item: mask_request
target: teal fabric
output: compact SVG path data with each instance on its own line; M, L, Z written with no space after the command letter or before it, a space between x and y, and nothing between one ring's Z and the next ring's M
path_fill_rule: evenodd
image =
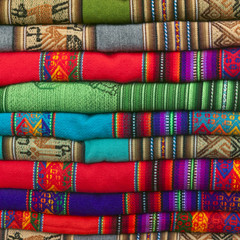
M3 144L2 146L3 141L2 140L3 138L4 137L0 136L0 159L3 159L3 150L2 152L3 148L2 149Z
M3 136L31 136L52 137L68 139L78 141L82 141L90 139L103 138L113 138L112 131L112 114L100 114L92 115L69 113L36 113L30 112L26 113L20 112L22 113L0 113L0 135ZM23 124L27 122L29 124ZM32 131L33 128L36 131Z
M129 160L128 153L128 139L118 139L116 145L116 140L112 139L97 139L95 140L86 141L85 144L85 162L88 163L92 163L104 161L113 161L111 162L127 161Z
M112 114L102 114L90 115L71 113L55 113L55 132L54 136L56 137L74 140L79 141L83 141L88 139L105 138L112 138Z

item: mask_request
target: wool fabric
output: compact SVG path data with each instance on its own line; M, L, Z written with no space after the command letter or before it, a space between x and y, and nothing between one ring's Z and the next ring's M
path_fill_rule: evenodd
M206 191L210 190L229 191L240 191L240 177L239 172L240 164L240 160L224 159L226 160L216 159L181 159L177 160L151 161L116 163L98 163L92 164L72 163L52 162L12 161L0 161L0 188L7 188L37 190L65 192L111 193L122 192L164 191L181 190L197 190Z
M226 192L214 191L210 192L198 191L175 191L153 192L133 193L99 194L76 193L54 192L37 191L31 190L9 189L0 189L0 209L3 210L28 211L48 214L61 215L92 216L105 215L136 214L162 212L189 211L204 211L239 212L240 210L239 202L240 196L240 192Z
M240 44L239 30L240 20L234 21L193 22L184 22L180 21L149 23L144 24L114 25L61 25L47 25L21 26L0 26L0 51L80 51L84 50L91 51L116 52L157 51L172 51L199 50L215 48L234 47L238 47Z
M131 138L152 137L193 134L194 135L233 135L240 136L240 129L239 124L240 112L189 111L189 112L182 111L180 112L155 112L133 113L123 113L101 114L91 115L68 113L2 113L0 115L0 136L19 136L56 137L79 141L100 138Z
M48 0L47 4L44 0L33 1L27 0L12 0L9 4L9 0L0 0L0 24L13 24L30 25L37 24L70 23L134 23L162 21L183 20L193 21L224 20L231 20L238 19L238 9L240 5L233 0L228 0L227 4L214 0L209 1L199 0L180 0L174 1L168 0L164 1L150 0L143 1L135 0L133 1L129 0L125 1L117 0L60 0Z
M220 240L240 240L240 234L226 233L192 233L170 232L146 233L128 234L110 235L67 235L50 233L29 231L14 229L0 229L0 240L8 240L19 236L22 240L33 239L45 239L68 240L131 240L172 240L193 240L206 239L211 240L215 239Z
M152 138L110 139L95 139L79 142L68 140L45 137L6 137L0 136L0 160L21 160L44 161L76 162L89 163L93 163L105 161L112 162L140 161L164 159L199 158L240 159L240 136L234 136L200 135L181 135L177 136L165 136Z
M27 230L58 233L61 234L119 234L157 232L167 231L186 232L195 232L234 233L238 233L240 224L240 213L222 212L185 212L163 213L132 215L106 216L90 216L86 217L76 216L61 216L36 213L25 211L0 211L1 218L0 223L1 228L8 229L15 228Z
M138 82L170 82L170 83L202 81L209 80L240 80L240 64L239 60L240 48L198 51L168 52L116 53L110 54L95 52L14 52L0 53L0 86L33 81L67 81L71 82L78 81L112 81L121 83Z
M98 113L129 111L133 112L146 111L183 110L215 110L240 111L240 104L239 81L231 81L223 80L221 81L212 81L181 84L153 83L121 84L107 82L75 83L45 83L41 82L35 83L27 83L8 86L0 89L0 100L1 98L0 112L44 112L42 111L57 112Z

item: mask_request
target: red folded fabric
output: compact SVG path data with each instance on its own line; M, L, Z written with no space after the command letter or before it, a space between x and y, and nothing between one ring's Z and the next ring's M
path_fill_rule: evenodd
M136 82L189 82L209 80L240 80L240 65L239 58L240 48L198 51L172 52L124 53L115 53L111 54L96 52L48 52L44 53L36 52L32 52L0 53L0 86L32 81L112 81L121 83Z
M204 232L227 233L234 233L239 232L240 226L240 213L220 212L178 212L131 215L107 216L94 216L90 217L50 215L23 211L0 211L0 224L1 228L14 229L21 229L35 231L50 232L64 234L120 234L156 232L168 231L189 232Z
M0 161L0 188L34 189L38 190L53 191L110 193L117 192L131 192L154 191L189 190L211 190L234 191L240 191L240 160L232 160L182 159L180 160L144 161L140 162L104 163L89 164L75 163L50 162L8 161Z

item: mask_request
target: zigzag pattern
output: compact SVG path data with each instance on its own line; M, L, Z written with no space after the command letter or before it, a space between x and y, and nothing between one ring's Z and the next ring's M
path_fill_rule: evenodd
M14 124L12 132L13 132L18 136L39 136L37 137L43 136L47 137L52 136L52 132L53 126L52 127L53 119L53 114L51 113L33 113L35 114L29 113L13 113Z
M42 74L40 74L40 77L43 77L42 81L75 81L79 79L78 65L80 54L79 54L75 52L60 52L52 53L46 52L48 53L44 53L40 63L42 67Z
M193 134L222 135L240 135L239 114L235 112L223 112L225 113L217 112L202 112L196 111L194 112L193 113Z

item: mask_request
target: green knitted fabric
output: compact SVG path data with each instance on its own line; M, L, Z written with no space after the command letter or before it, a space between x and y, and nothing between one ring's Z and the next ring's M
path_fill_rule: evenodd
M98 24L99 23L127 23L131 22L130 17L130 6L129 1L124 0L100 0L102 1L96 0L83 0L83 22L86 23Z
M0 112L16 112L20 111L27 112L40 112L44 111L57 112L101 113L107 112L130 111L149 111L172 110L219 110L240 111L240 103L238 85L238 81L209 81L207 82L202 82L182 84L152 83L118 84L114 83L102 82L72 83L28 83L8 86L0 89L1 105Z

